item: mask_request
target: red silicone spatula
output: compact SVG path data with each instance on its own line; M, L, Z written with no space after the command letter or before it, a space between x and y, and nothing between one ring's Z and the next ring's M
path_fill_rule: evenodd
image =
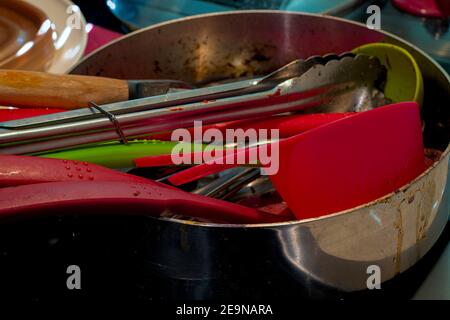
M331 113L313 114L277 116L261 118L250 120L243 120L224 123L202 127L204 133L207 129L216 129L221 131L223 136L226 137L226 129L240 129L244 130L253 129L257 130L264 129L268 130L275 129L279 129L279 138L286 138L341 119L346 118L355 114L355 112L349 112L345 113ZM166 166L173 165L172 155L168 154L169 155L148 156L135 159L135 163L137 167L147 167ZM189 130L192 136L194 136L194 129L190 128ZM170 141L170 133L169 136L157 136L160 138L168 138ZM196 154L192 153L190 158L194 159ZM269 138L272 133L268 132ZM192 159L191 163L194 163Z
M189 193L151 181L147 182L132 182L128 181L120 182L115 181L71 182L60 182L44 183L4 188L0 189L0 219L17 219L38 216L57 216L69 214L130 214L154 216L173 214L201 218L211 221L229 223L263 223L284 221L283 217L262 212L254 209L215 199Z
M148 181L146 179L116 171L96 165L84 162L73 161L25 156L5 155L0 155L0 187L4 187L48 182L71 181L128 181L137 182Z
M424 151L420 117L418 105L412 101L382 107L339 120L279 142L279 171L270 177L280 194L298 219L312 218L354 207L374 200L396 190L418 176L425 168ZM203 164L178 173L169 178L170 183L178 185L221 170L233 165Z
M287 115L280 115L269 117L264 117L252 119L233 121L202 126L201 130L202 136L206 130L211 129L219 130L225 137L227 129L241 129L246 130L252 128L257 130L262 129L279 129L280 138L286 138L306 131L327 123L334 121L353 115L355 112L347 112L343 113L323 113L309 114ZM148 139L165 140L171 140L173 131L154 134L147 137ZM194 136L194 128L192 127L187 129L191 135Z
M112 213L117 212L117 207L124 206L126 211L138 210L153 212L156 216L164 211L164 206L178 214L183 214L187 216L203 218L214 221L234 223L258 223L283 221L285 218L227 202L185 192L175 188L150 180L84 162L71 161L24 156L0 155L0 188L0 211L9 214L16 212L25 213L31 213L35 210L60 209L66 204L72 208L90 208L89 212L100 212L104 209L110 208Z

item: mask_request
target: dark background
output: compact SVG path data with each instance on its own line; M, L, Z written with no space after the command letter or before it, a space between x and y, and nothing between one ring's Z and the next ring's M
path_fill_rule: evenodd
M106 4L106 0L71 0L80 7L87 21L87 22L95 24L103 27L117 32L124 33L128 32L125 26L113 15L109 9Z

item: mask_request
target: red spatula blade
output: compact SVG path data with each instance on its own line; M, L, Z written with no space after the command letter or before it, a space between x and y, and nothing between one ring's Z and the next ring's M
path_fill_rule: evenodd
M280 164L278 173L270 177L278 191L294 213L298 219L312 218L348 209L373 201L394 191L410 182L425 170L425 162L421 123L418 104L410 102L386 106L362 113L350 118L344 119L305 133L296 139L291 139L280 151Z

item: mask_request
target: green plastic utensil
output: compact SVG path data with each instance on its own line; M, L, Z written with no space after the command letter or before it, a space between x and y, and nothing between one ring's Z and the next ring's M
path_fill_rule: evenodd
M387 80L384 92L386 97L392 100L392 103L413 101L418 103L420 107L422 105L424 92L422 74L418 65L414 58L407 50L395 45L384 43L372 43L358 47L352 51L357 54L364 54L377 57L387 70Z
M134 159L146 156L155 156L167 154L171 154L175 145L178 148L195 148L191 143L151 140L135 140L127 142L129 144L123 144L116 142L105 143L73 149L51 153L39 154L40 157L49 158L54 158L68 160L83 161L111 168L128 168L135 167ZM202 149L205 146L201 145Z

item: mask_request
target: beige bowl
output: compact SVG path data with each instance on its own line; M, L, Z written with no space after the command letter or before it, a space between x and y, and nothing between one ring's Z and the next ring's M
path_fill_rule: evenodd
M27 3L20 0L2 0L0 4L0 68L5 69L21 69L43 71L49 67L52 61L55 49L53 44L51 22L41 10Z

